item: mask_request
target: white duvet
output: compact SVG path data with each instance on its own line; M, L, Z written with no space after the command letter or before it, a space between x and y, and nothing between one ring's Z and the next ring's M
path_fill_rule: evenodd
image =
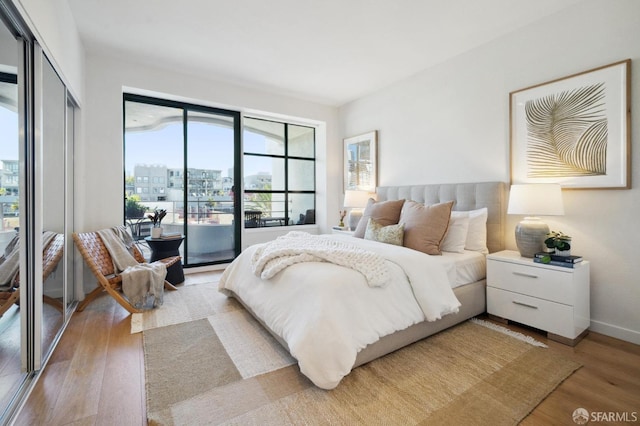
M388 270L389 280L384 286L370 288L362 272L327 262L308 262L292 264L266 281L253 274L251 260L256 250L263 250L265 245L259 244L248 248L226 269L221 278L219 289L227 295L235 294L273 331L287 343L291 355L297 359L301 372L320 388L332 389L350 372L359 351L384 336L425 320L434 321L447 314L457 312L460 305L451 288L445 267L433 257L407 248L349 237L349 243L380 255ZM342 236L323 236L344 241Z

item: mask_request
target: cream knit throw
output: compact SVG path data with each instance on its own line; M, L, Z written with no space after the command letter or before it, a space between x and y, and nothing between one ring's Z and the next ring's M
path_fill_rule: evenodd
M327 236L319 236L299 231L292 231L268 243L260 245L254 252L251 263L254 274L264 279L269 279L285 268L294 264L304 262L329 262L356 270L364 275L370 287L383 287L389 279L389 272L385 260L376 253L360 248L345 241L332 239Z

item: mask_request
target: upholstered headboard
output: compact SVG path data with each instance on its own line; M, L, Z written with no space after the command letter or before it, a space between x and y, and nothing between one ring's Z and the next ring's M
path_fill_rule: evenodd
M507 185L503 182L485 182L477 183L434 184L377 187L378 201L405 199L427 204L434 204L443 202L454 201L453 210L464 211L487 207L488 211L487 226L487 248L492 252L503 250L505 246L504 237L504 232L506 217L506 197Z

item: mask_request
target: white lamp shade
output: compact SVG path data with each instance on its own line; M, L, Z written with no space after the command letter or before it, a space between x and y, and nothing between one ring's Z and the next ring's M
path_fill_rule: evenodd
M559 184L520 184L511 186L508 208L507 214L533 216L564 215L564 209L561 188Z
M366 207L369 198L373 198L373 194L366 191L346 190L344 200L344 207L349 208L362 208Z

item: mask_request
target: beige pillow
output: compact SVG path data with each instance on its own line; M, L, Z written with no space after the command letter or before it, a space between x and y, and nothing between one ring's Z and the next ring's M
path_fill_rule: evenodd
M427 206L413 201L406 201L401 211L399 223L403 223L405 232L403 246L432 255L441 255L440 245L448 229L453 202L454 201Z
M372 218L383 226L398 224L401 210L405 200L393 200L378 202L370 198L363 214L363 216L357 226L353 236L359 238L364 238L369 218Z
M390 244L402 246L403 244L404 228L404 224L397 224L385 226L382 225L372 218L369 218L367 227L365 233L364 239Z

